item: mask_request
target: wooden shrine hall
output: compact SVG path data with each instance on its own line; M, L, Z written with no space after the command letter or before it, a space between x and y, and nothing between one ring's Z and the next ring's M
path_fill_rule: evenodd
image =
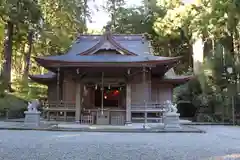
M137 122L157 122L161 121L164 108L164 102L168 100L172 100L173 89L177 86L185 83L193 77L191 76L176 76L172 68L179 62L180 57L168 57L154 56L151 45L144 35L133 35L113 34L107 29L103 35L79 35L66 54L56 56L36 57L35 59L39 65L47 69L49 72L42 75L31 75L30 78L34 81L48 86L48 100L44 107L45 118L49 120L69 121L73 121L84 124L98 124L105 125L109 124L116 125L122 125Z

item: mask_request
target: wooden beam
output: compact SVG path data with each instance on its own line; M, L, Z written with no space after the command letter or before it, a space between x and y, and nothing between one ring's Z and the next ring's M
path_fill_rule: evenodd
M76 103L75 108L76 106L75 113L75 119L76 123L80 123L81 109L81 102L82 98L81 89L82 87L80 83L76 83Z
M127 82L126 91L126 125L131 123L131 83L129 82Z

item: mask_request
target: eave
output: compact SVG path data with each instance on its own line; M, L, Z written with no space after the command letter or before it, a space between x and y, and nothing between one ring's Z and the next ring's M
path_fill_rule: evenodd
M52 82L56 81L56 75L54 73L50 72L49 73L36 75L29 75L29 77L32 81L37 82L37 83L46 85Z
M164 77L161 81L161 83L164 83L171 84L175 87L180 86L178 85L182 85L195 78L195 76L191 75L189 76L180 76L168 77Z
M164 59L157 59L158 58L156 55L156 59L148 59L146 56L146 58L138 59L132 61L127 59L123 60L122 61L118 59L119 57L113 57L113 60L111 61L103 60L99 60L81 61L81 57L82 58L86 56L75 57L77 58L73 60L68 60L66 55L66 58L60 58L66 60L58 60L57 57L55 59L51 59L47 57L36 57L34 58L38 64L46 68L50 68L67 67L140 67L144 66L155 67L158 65L166 65L170 64L177 63L181 57L161 57ZM93 60L95 57L96 56L92 56ZM91 59L91 57L87 57L90 59ZM78 57L79 59L79 60L77 59ZM137 55L136 58L138 57Z

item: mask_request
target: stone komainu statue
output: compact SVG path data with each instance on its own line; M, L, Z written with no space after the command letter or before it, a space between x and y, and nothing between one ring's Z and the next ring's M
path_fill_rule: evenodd
M33 100L32 102L28 102L28 107L27 107L29 112L37 112L38 110L37 109L40 104L39 100L35 99L37 100Z
M177 104L173 105L171 101L167 100L165 104L166 104L168 109L167 113L177 113L178 109L177 108Z

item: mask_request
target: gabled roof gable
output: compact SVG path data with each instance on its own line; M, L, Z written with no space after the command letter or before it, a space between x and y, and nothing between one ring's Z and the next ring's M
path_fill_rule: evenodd
M114 40L111 33L109 32L105 32L107 33L104 33L96 44L90 48L81 53L77 54L80 55L91 55L99 51L100 50L116 50L116 51L125 55L134 55L136 56L137 54L133 52L132 52L125 48L120 44Z
M145 56L153 55L153 50L152 52L150 41L148 41L146 37L142 34L112 34L110 31L106 32L102 35L97 35L83 34L78 36L77 39L66 53L66 55L91 55L98 51L99 50L107 50L108 48L112 50L116 50L124 55Z

